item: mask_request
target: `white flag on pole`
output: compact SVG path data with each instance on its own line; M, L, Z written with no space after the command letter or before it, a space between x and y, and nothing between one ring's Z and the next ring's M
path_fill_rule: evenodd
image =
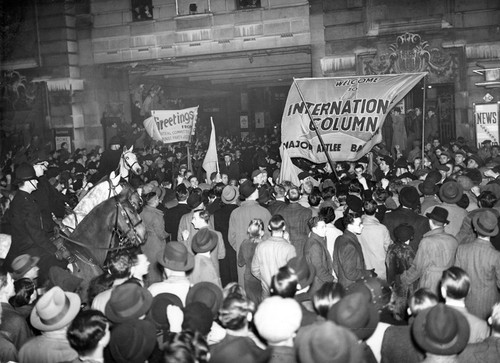
M217 150L216 143L216 139L215 128L213 123L213 119L211 117L211 124L212 128L209 145L202 165L204 170L206 171L207 178L206 178L209 183L210 181L210 177L213 172L218 172L219 170Z
M292 182L295 186L300 186L300 181L298 175L302 170L293 164L290 157L287 149L282 146L280 147L282 162L280 170L280 183L284 181L288 181Z

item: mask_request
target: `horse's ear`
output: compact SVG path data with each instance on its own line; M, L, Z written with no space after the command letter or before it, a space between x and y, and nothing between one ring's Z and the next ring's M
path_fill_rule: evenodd
M134 145L130 145L132 146L128 149L128 152L132 152L133 151Z

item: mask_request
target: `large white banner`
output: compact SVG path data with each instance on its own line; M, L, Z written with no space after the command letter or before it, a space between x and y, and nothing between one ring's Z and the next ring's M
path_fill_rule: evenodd
M190 135L193 135L198 113L198 106L179 110L155 110L151 111L152 116L146 119L143 123L146 130L150 137L157 141L161 141L164 143L172 143L184 141L189 141Z
M499 144L499 103L492 103L490 104L474 104L474 115L476 130L476 142L478 147L482 147L482 143L486 140L490 140L494 146Z
M381 129L386 116L393 107L402 100L407 93L424 77L427 73L414 73L412 74L384 75L341 77L296 79L290 88L282 120L281 135L281 150L286 149L290 158L301 157L316 163L322 163L327 162L325 150L333 161L346 161L357 160L367 153L373 146L381 141ZM322 137L325 144L323 148L314 129L314 124ZM301 100L300 92L304 99L305 103Z

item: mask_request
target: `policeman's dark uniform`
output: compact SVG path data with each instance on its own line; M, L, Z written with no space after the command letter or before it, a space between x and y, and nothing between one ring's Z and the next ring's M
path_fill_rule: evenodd
M43 228L47 233L52 233L55 226L55 224L52 218L52 213L56 217L60 219L64 218L65 214L65 202L69 201L69 198L61 193L52 186L46 176L43 175L38 178L38 184L37 189L31 195L36 201L41 211Z
M44 229L42 214L39 206L32 195L22 190L18 190L15 195L12 201L8 212L11 225L11 233L12 241L11 246L5 260L4 265L10 268L12 261L21 254L28 254L32 256L36 256L40 258L38 265L40 269L39 276L39 282L42 283L48 278L48 271L51 266L57 266L66 267L67 263L56 259L54 255L56 248L51 242L48 234ZM29 164L22 164L15 170L16 183L37 179L34 168Z
M109 149L103 152L98 169L97 176L94 178L102 179L100 178L106 177L113 171L115 171L118 167L122 153L122 149L120 148L117 150L113 150ZM122 145L120 138L116 136L111 138L110 145Z

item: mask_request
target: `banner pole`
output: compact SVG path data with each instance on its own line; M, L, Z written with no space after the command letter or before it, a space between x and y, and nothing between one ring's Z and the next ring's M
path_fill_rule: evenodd
M189 170L194 173L193 169L192 168L192 164L190 152L189 143L188 141L187 146L187 164L188 170Z
M186 146L187 152L187 166L189 171L190 169L192 173L195 174L193 169L192 168L192 162L190 153L190 149L189 147L191 143L192 139L193 131L195 127L195 124L196 120L194 120L193 123L192 128L190 132Z
M216 170L217 174L220 174L219 164L219 160L217 156L216 166ZM215 133L215 126L213 122L213 118L211 115L210 119L211 121L211 125ZM215 142L217 142L217 139L215 139Z
M338 176L337 176L335 168L331 159L327 151L323 140L314 122L311 114L304 99L303 95L299 87L294 78L294 83L296 87L302 102L303 102L305 108L311 124L313 127L316 134L317 135L324 152L327 158L329 164L332 170L332 174L335 175L336 180L332 180L335 182L339 181L338 180Z
M425 126L426 106L426 87L427 89L426 81L426 77L428 76L424 76L423 81L423 96L422 117L422 159L421 164L422 162L422 169L424 164L425 148L425 143L426 145L425 138Z

